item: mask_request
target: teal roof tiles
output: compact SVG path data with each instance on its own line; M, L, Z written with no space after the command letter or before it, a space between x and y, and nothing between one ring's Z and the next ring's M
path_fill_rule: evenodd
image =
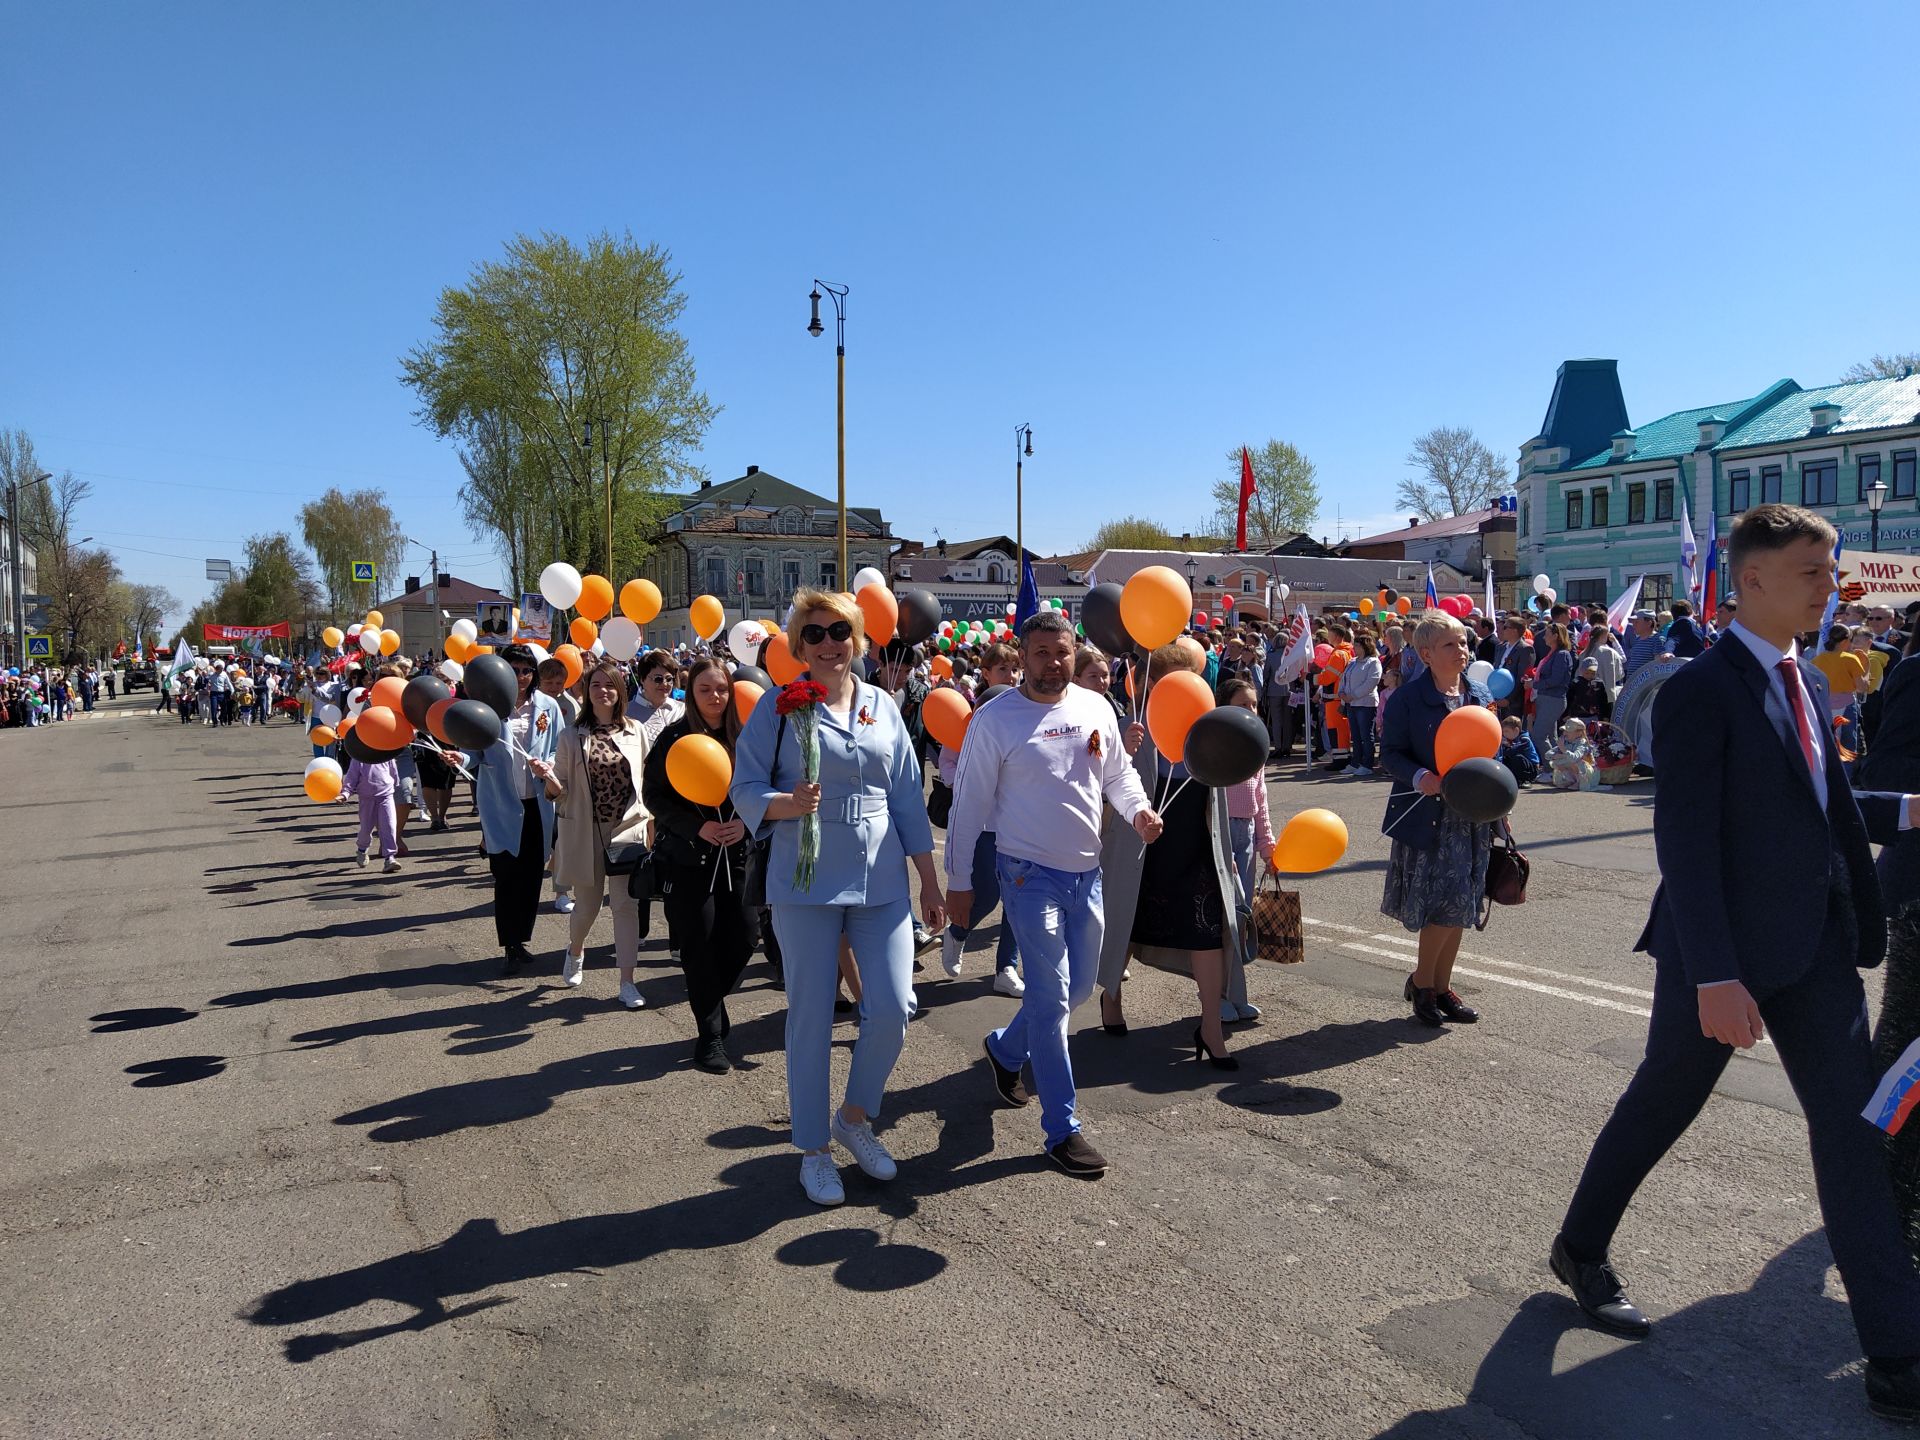
M1827 437L1920 423L1920 374L1898 378L1872 380L1816 388L1788 394L1729 430L1717 450L1744 449L1798 440L1815 433ZM1841 414L1837 423L1816 429L1811 413L1816 404L1838 404Z

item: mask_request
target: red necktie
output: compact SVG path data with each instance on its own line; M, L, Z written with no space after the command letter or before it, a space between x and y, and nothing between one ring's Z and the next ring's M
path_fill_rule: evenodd
M1810 776L1816 773L1818 766L1813 738L1802 689L1802 681L1794 657L1787 657L1782 660L1779 667L1783 677L1789 707L1793 715L1801 748Z

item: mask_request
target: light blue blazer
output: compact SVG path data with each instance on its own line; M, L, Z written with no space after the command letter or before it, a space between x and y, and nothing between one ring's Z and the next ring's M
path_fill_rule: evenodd
M504 737L481 752L468 752L468 763L476 778L477 803L482 826L484 848L489 854L502 853L517 855L523 826L523 811L516 787L516 769L527 761L515 753ZM564 713L553 698L536 691L533 696L535 727L527 750L533 758L551 763L555 758L557 741L564 724ZM554 807L541 782L535 781L532 787L540 805L542 817L543 857L550 852L553 835ZM538 718L544 713L549 721L544 731L538 728Z
M790 717L781 733L776 689L763 696L737 740L731 796L736 812L757 839L772 838L765 886L769 905L880 906L910 898L907 856L932 853L933 841L913 739L888 693L860 681L846 725L822 707L818 727L821 755L820 851L811 888L800 892L793 887L801 820L768 821L768 804L802 784L803 772L797 729Z

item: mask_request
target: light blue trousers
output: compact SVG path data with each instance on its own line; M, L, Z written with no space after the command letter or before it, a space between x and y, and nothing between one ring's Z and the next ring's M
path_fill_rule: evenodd
M860 1027L853 1051L845 1103L863 1109L871 1119L879 1117L886 1084L903 1045L907 1023L917 1003L912 986L914 947L910 901L904 898L888 905L860 906L773 904L772 917L783 957L787 1005L785 1041L793 1145L805 1151L825 1149L829 1143L831 1062L834 1001L838 990L838 956L841 937L849 939L861 978Z
M987 1037L987 1048L996 1062L1012 1071L1031 1063L1046 1145L1050 1148L1080 1129L1075 1111L1076 1093L1068 1049L1067 1028L1070 1012L1092 994L1100 960L1104 927L1101 873L1097 866L1084 873L1067 872L1002 854L997 858L1002 904L1023 961L1026 989L1014 1021Z

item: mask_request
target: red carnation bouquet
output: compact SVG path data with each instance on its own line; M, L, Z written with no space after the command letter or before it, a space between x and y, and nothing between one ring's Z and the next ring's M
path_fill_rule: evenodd
M801 752L805 783L818 783L821 759L818 731L818 706L827 698L825 687L809 679L800 679L783 686L776 699L776 713L791 720ZM820 849L820 822L817 811L802 816L794 885L801 891L810 890Z

